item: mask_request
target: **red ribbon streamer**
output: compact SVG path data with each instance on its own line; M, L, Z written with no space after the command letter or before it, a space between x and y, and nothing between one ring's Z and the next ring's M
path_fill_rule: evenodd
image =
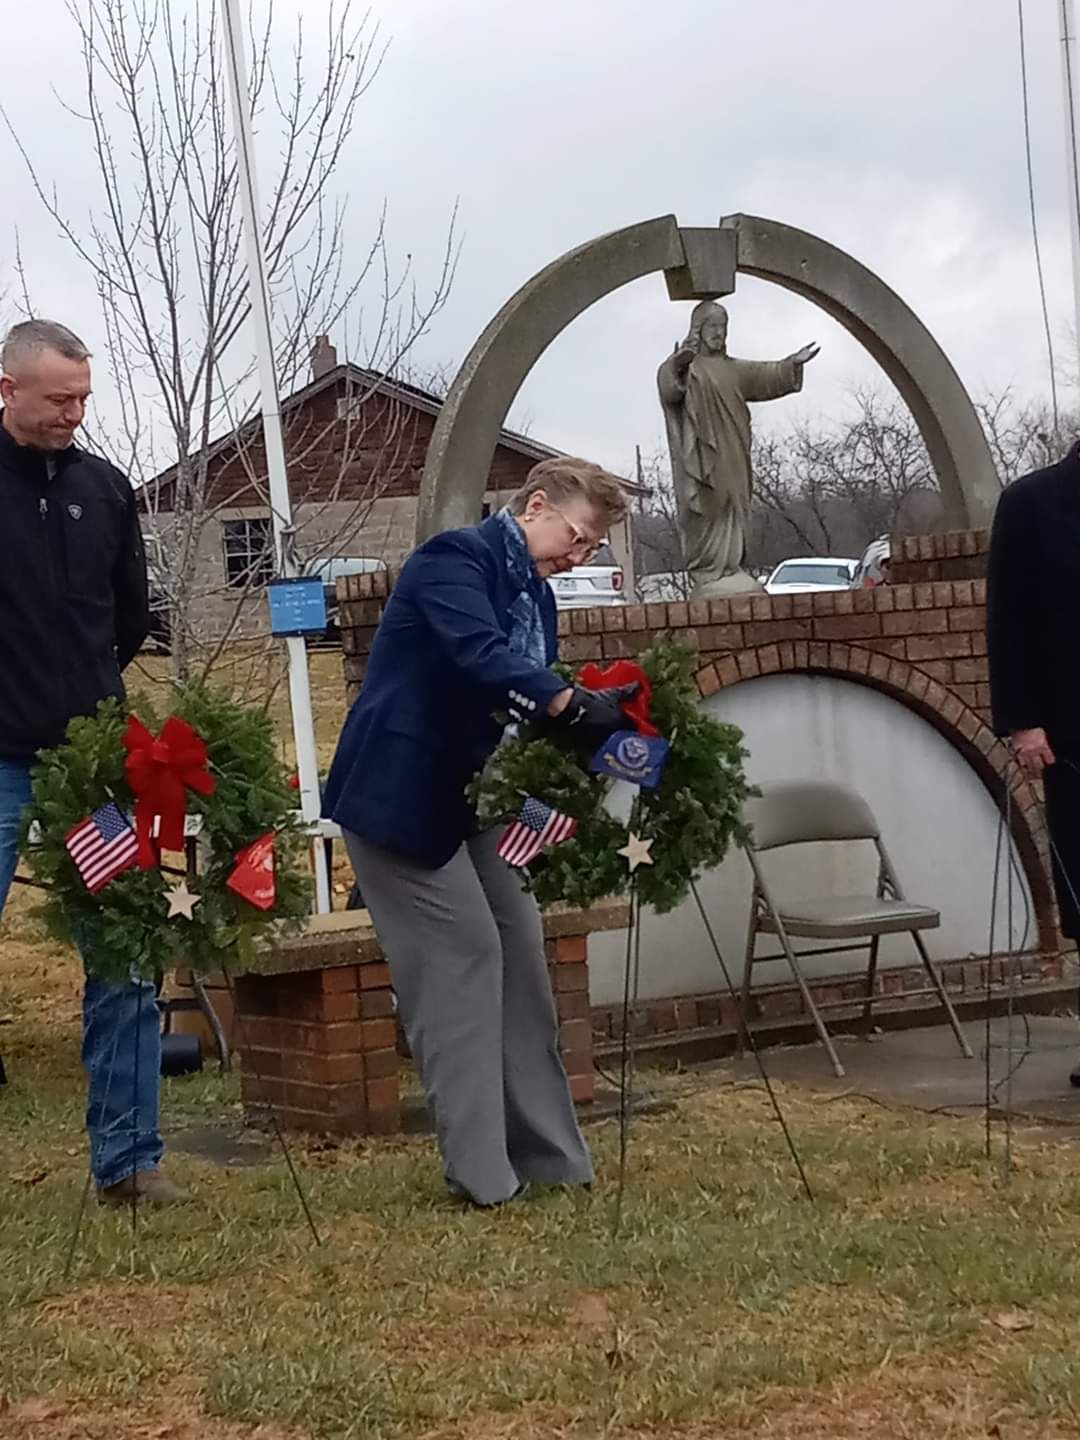
M657 737L661 733L649 718L651 698L651 684L641 666L634 661L622 659L613 662L602 670L592 661L583 666L578 676L578 683L590 690L607 689L637 682L640 688L631 699L622 703L621 709L634 726L638 733L650 737Z
M188 723L173 715L166 722L156 739L137 717L131 715L122 738L127 754L125 762L126 779L135 796L135 825L138 843L138 865L146 870L159 863L159 850L182 851L184 846L185 790L190 789L206 797L214 792L215 782L207 769L207 751L205 743ZM158 817L161 821L156 850L153 841L154 822Z

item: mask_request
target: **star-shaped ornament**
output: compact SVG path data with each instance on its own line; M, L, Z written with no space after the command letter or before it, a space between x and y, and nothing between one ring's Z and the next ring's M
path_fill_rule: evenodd
M169 919L181 916L189 920L193 920L193 908L203 897L188 891L186 880L183 880L166 892Z
M650 865L654 863L650 853L653 841L639 836L630 832L627 845L620 849L617 853L626 858L631 874L641 865Z

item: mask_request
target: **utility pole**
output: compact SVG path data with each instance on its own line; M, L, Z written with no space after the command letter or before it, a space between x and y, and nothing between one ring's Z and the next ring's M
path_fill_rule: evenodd
M1071 245L1073 284L1074 361L1080 374L1080 174L1078 170L1078 151L1080 147L1080 115L1077 104L1078 68L1076 14L1074 0L1058 0L1064 98L1068 212Z

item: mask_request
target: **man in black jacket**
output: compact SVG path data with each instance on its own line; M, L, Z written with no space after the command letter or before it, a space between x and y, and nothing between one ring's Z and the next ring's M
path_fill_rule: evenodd
M136 501L127 479L107 462L87 454L73 443L90 391L89 351L69 329L50 322L33 320L14 326L0 351L0 657L0 913L15 871L19 815L30 797L30 772L36 752L60 743L70 718L93 714L102 698L123 695L122 671L135 656L149 628L146 571ZM83 1061L88 1077L87 1123L93 1175L103 1203L129 1203L136 1197L152 1205L175 1204L188 1197L158 1171L163 1146L158 1133L160 1025L153 984L108 985L87 975L83 1007Z
M1080 941L1080 652L1078 586L1080 578L1080 447L1077 443L1060 462L1021 478L1005 490L999 503L993 529L988 582L988 644L994 725L998 734L1009 738L1016 760L1028 776L1045 782L1047 823L1053 844L1054 877L1063 934ZM1072 1079L1080 1085L1080 1066Z

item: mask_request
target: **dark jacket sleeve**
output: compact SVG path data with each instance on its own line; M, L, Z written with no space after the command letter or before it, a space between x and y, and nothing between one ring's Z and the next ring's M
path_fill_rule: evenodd
M112 585L114 598L115 634L118 663L122 671L133 660L146 638L149 628L149 611L146 563L136 498L130 485L124 478L125 506L125 535L113 570Z
M405 583L407 596L427 623L449 659L483 693L492 707L540 714L567 685L549 670L511 651L496 616L491 599L490 578L481 559L455 531L430 541L410 559L398 583Z
M1046 619L1038 614L1040 564L1037 545L1035 497L1030 487L1022 481L1005 490L999 502L993 526L989 561L987 633L993 722L996 733L1003 736L1018 730L1045 727L1049 722L1045 703L1041 661L1040 626Z
M544 592L543 601L543 613L545 633L547 663L551 665L557 662L559 658L558 629L558 614L554 594L549 585L545 583L543 587Z

